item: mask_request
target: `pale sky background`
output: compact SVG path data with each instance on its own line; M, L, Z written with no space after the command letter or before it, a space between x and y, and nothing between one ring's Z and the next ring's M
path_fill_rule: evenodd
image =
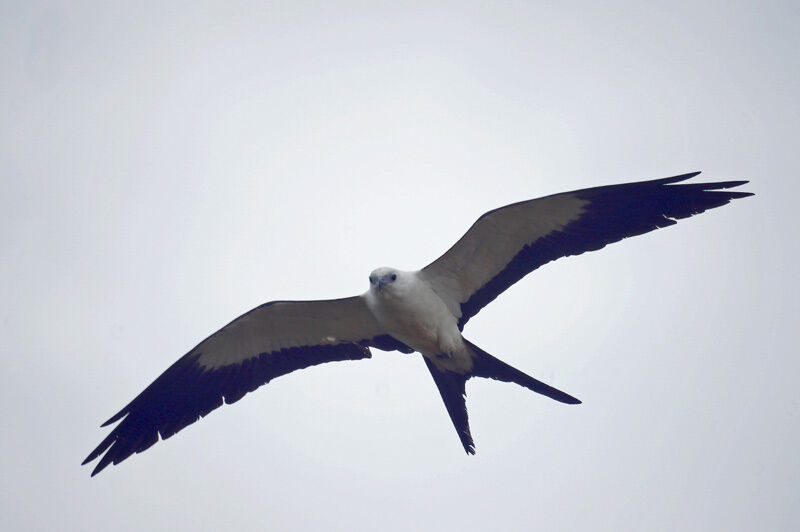
M788 1L737 3L463 2L376 7L376 3L143 3L5 2L0 8L0 356L0 530L462 530L797 530L800 526L800 454L797 251L800 162L800 3ZM471 380L466 390L477 456L466 456L420 356L375 351L373 360L325 365L287 375L93 479L80 462L108 432L97 427L196 343L235 317L266 300L334 298L364 292L374 267L420 268L438 256L483 212L504 204L567 190L697 171L704 180L748 179L755 196L594 253L551 263L516 285L469 323L464 334L487 351L585 401L567 407L511 384Z

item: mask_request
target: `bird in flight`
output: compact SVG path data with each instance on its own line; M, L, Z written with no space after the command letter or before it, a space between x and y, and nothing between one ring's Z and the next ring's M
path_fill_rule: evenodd
M311 301L272 301L245 313L195 346L102 426L120 422L84 461L84 465L100 457L92 475L137 453L174 434L225 403L231 404L272 379L296 370L327 362L371 358L370 348L407 353L420 352L432 376L466 453L474 454L475 448L468 423L465 382L474 376L514 383L565 404L577 404L581 401L502 362L461 336L468 320L526 274L555 259L603 248L607 244L674 224L679 220L753 194L726 190L748 182L683 183L700 172L661 179L584 189L507 205L483 214L446 253L419 271L403 271L385 267L374 270L369 277L369 290L363 294L342 299Z

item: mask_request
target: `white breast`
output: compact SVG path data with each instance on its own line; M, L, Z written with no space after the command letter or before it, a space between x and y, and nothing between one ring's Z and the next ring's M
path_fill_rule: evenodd
M398 272L397 280L379 290L373 286L365 295L367 304L382 327L394 337L434 362L438 367L455 371L464 371L472 368L472 359L468 348L464 343L457 325L457 319L444 302L416 272Z

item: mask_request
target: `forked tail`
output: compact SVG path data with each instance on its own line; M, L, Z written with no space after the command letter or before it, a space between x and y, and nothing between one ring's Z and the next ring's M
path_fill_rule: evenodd
M574 397L533 378L487 353L464 338L465 343L470 347L475 355L473 370L468 377L478 377L489 378L505 382L512 382L563 403L570 404L578 404L582 402Z
M581 401L574 397L533 378L487 353L470 342L464 339L474 354L474 366L470 372L462 374L447 370L440 370L428 358L423 357L444 402L447 410L465 450L469 454L475 454L475 446L471 436L465 399L466 399L465 384L468 379L474 377L490 378L504 382L512 382L563 403L580 405Z

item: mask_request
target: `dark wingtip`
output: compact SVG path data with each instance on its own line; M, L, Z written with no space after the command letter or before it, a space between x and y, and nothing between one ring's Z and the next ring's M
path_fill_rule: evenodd
M704 183L690 183L683 186L690 187L694 189L700 189L706 191L714 190L727 189L737 187L749 183L749 180L735 180L731 181L714 182Z
M106 427L118 421L119 417L115 415L115 416L106 421L99 426L102 428Z
M655 182L662 184L674 183L684 181L692 178L700 174L702 171L696 171L688 173L655 180ZM646 183L647 181L642 182Z
M559 402L566 404L582 404L582 401L572 396L551 387L549 388L556 393L550 393L544 394L547 396Z
M109 463L99 463L92 472L90 476L90 478L95 476L105 468L108 464Z
M726 193L730 199L738 199L756 195L754 194L756 193L748 192L730 192Z
M81 465L85 465L94 460L106 451L114 442L116 438L116 434L112 432L85 458Z
M716 183L714 184L718 186L718 188L731 188L740 186L749 183L749 180L738 180L734 181L730 181L724 182Z
M122 409L106 421L101 424L101 428L108 426L118 421L124 417L128 413L130 409L133 404L133 401L127 405Z

